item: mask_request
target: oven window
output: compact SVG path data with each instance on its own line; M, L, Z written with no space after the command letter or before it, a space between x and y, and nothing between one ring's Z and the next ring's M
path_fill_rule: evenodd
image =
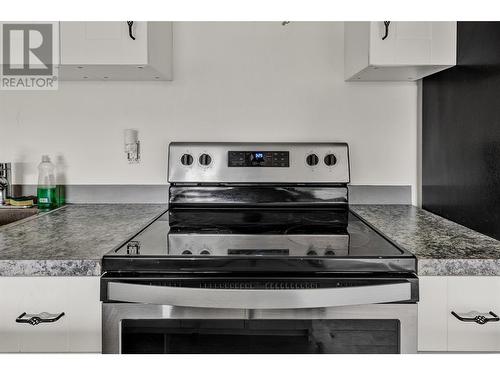
M121 342L122 353L152 354L156 353L185 354L285 354L384 353L400 353L400 320L228 320L171 320L167 319L155 320L136 320L128 319L122 321Z

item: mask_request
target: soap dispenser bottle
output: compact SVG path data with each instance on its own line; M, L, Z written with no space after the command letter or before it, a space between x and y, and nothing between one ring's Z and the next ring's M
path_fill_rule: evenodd
M38 208L44 210L51 209L56 207L56 189L55 172L55 168L54 164L52 164L48 155L42 155L42 161L38 167L39 174L38 179L37 197L38 199Z

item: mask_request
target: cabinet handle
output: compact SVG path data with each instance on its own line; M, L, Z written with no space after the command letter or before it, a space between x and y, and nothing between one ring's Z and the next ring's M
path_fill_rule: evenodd
M65 315L64 311L59 314L52 314L44 312L37 314L28 314L24 311L20 316L16 318L16 323L26 323L32 325L37 325L41 323L50 323L58 321L61 317Z
M385 33L383 37L382 36L382 40L384 40L388 37L389 31L389 29L390 21L384 21Z
M133 36L133 30L132 30L134 22L135 21L127 21L128 29L129 33L129 37L133 40L137 39Z
M474 317L462 317L453 311L451 311L451 314L457 318L459 320L465 322L474 322L481 325L485 324L489 322L495 322L500 321L500 317L490 310L489 315L493 316L491 317L486 317L483 315L478 315Z

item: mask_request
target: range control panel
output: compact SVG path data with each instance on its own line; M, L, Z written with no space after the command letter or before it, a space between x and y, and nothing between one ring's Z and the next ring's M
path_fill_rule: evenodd
M174 142L169 145L168 154L168 179L169 183L190 184L225 184L234 183L257 184L266 183L331 184L345 184L350 182L349 161L349 152L347 143L276 143L194 142Z
M289 167L289 151L228 151L228 167Z

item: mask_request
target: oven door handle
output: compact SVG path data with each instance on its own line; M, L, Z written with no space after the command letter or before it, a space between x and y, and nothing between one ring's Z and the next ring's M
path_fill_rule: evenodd
M107 282L108 300L112 301L201 308L242 309L282 309L315 308L397 302L411 300L411 284L408 280L402 282L365 286L287 290L279 289L271 290L249 289L216 289L200 288L170 287L140 284L115 282Z

